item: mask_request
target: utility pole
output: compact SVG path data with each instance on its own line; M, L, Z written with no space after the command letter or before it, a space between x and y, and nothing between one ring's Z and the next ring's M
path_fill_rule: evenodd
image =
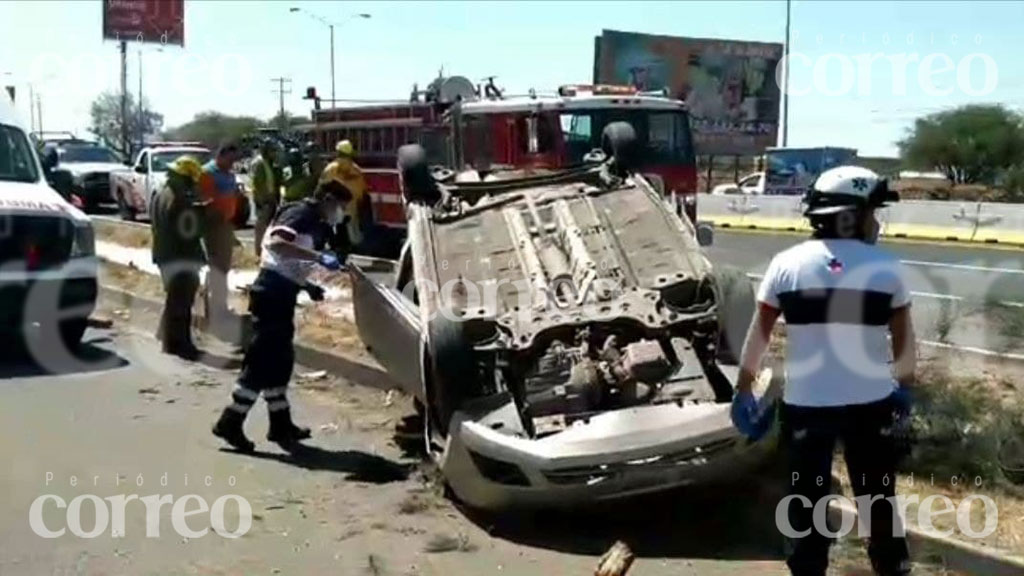
M29 107L31 123L31 128L34 133L37 129L36 119L34 102L35 102L34 90L33 85L29 82Z
M127 46L126 41L120 41L121 71L121 107L120 105L121 141L122 151L126 157L130 156L130 147L128 129L128 110L127 99L128 95L127 88Z
M38 128L40 133L44 132L43 131L43 117L42 110L41 95L36 95L36 102L38 121Z
M287 118L285 114L284 96L291 93L291 87L290 89L291 78L279 77L277 78L271 78L270 80L277 83L278 87L274 91L278 93L280 106L279 109L279 129L284 130L287 128ZM284 87L287 82L289 86L289 88Z
M790 62L789 63L790 45L791 3L791 0L786 0L786 13L785 38L783 62L784 82L783 90L782 129L782 147L786 147L788 143L788 119Z
M142 51L140 47L138 54L139 77L138 82L138 109L139 151L145 146L145 120L143 104L143 72Z

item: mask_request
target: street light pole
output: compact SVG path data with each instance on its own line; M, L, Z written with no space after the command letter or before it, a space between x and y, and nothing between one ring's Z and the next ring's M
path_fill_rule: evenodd
M333 107L336 101L335 66L335 44L334 37L335 27L340 25L344 22L332 22L312 12L304 11L298 7L291 7L288 12L295 13L302 13L311 18L329 27L330 35L330 60L331 82L331 102ZM347 19L352 19L356 18L365 19L370 19L371 15L367 13L358 13L356 14L350 14Z
M335 24L329 24L330 32L330 57L331 79L331 90L332 106L333 108L336 96L335 91L335 57L334 36Z
M786 147L788 142L788 120L790 61L789 63L790 46L791 0L786 0L786 15L785 38L783 62L784 79L783 94L782 125L782 147Z

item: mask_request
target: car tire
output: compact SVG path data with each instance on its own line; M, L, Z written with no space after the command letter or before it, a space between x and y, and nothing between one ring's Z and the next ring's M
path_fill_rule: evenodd
M441 194L431 173L428 165L426 153L423 147L417 144L410 144L399 147L397 155L398 159L398 168L402 178L402 193L407 202L429 205L436 204L441 198Z
M637 168L638 150L638 141L636 132L631 124L622 121L609 123L602 132L602 150L610 157L614 159L616 167L627 172L632 172Z
M83 337L88 325L88 319L84 318L74 318L60 322L59 327L59 333L61 341L67 350L72 352L76 351L80 348Z
M452 416L465 400L478 394L480 387L472 348L465 336L462 323L451 319L441 310L428 323L428 359L429 381L428 401L432 410L437 430L443 436L447 436L449 424Z
M124 221L133 222L136 220L136 214L134 209L128 203L124 197L123 192L119 190L116 194L116 201L120 218Z
M754 289L750 279L739 269L727 266L716 267L714 274L716 290L716 298L719 326L719 334L717 348L717 357L719 362L732 365L738 364L746 335L754 316L756 308Z

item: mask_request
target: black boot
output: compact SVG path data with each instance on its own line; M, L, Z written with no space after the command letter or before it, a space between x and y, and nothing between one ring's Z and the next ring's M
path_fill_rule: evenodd
M289 408L285 408L279 410L269 411L269 420L270 424L267 436L267 440L278 444L284 447L288 446L311 437L311 433L310 429L295 425L292 421Z
M221 416L212 429L213 434L221 438L237 450L244 453L250 453L254 451L254 444L244 435L243 424L246 416L230 408L225 408Z

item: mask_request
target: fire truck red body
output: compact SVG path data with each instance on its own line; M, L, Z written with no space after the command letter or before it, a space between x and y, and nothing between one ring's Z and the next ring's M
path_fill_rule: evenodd
M318 110L313 113L312 138L326 151L343 139L351 140L357 151L357 162L364 168L376 222L393 227L406 226L395 166L398 147L412 142L423 145L431 162L459 169L472 168L482 172L523 168L556 169L581 163L585 154L601 146L602 129L611 122L626 121L633 125L644 150L644 174L667 195L676 194L689 217L695 221L697 175L688 115L684 102L619 86L564 86L555 95L504 97L491 84L482 91L461 77L437 79L425 93L425 98L407 102ZM462 166L453 166L452 131L460 130Z

